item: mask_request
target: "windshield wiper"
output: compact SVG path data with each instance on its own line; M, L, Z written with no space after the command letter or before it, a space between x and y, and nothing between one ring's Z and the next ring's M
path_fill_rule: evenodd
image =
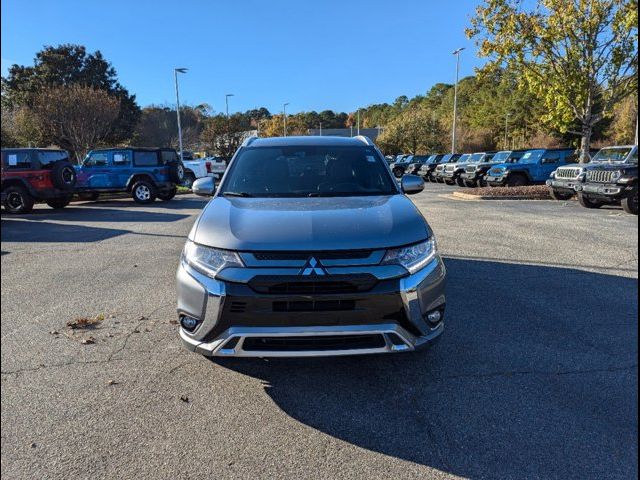
M222 194L223 196L242 197L253 197L253 195L245 192L234 192L230 191L232 192L223 192Z

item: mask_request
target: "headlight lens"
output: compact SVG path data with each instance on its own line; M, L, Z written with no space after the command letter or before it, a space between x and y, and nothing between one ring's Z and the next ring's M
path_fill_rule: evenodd
M214 279L216 274L224 268L232 266L240 267L244 266L240 258L237 253L230 251L217 249L200 245L188 240L184 248L182 256L183 260L194 269Z
M556 176L557 170L555 170L550 174L550 178L554 179Z
M615 171L613 172L612 173L612 178L611 176L612 181L616 181L622 177L622 172L620 171Z
M394 264L403 266L412 274L424 267L437 255L437 243L434 236L429 239L421 243L406 247L388 250L381 264Z

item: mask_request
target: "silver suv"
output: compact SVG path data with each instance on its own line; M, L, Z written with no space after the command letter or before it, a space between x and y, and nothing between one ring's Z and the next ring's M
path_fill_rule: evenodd
M177 273L178 311L181 338L187 349L209 356L320 356L410 351L428 344L442 334L445 305L445 267L437 251L434 233L413 203L404 195L422 192L424 185L420 177L406 175L397 183L378 148L366 137L288 137L248 139L233 157L217 191L212 177L198 179L192 188L196 194L213 197L197 219L189 235Z

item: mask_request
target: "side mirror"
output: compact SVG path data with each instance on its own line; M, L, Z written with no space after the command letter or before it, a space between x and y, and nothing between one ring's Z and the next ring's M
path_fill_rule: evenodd
M401 188L404 193L409 195L419 193L423 191L425 186L424 182L422 178L416 175L406 175L402 177L401 184Z
M214 196L216 189L215 182L214 178L210 177L203 177L194 181L192 187L192 192L199 196Z

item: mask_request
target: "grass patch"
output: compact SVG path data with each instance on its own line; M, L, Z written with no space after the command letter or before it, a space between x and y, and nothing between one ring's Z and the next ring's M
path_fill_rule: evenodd
M548 187L544 185L538 185L534 186L514 187L488 187L463 189L458 192L465 194L479 197L498 198L512 198L531 199L544 200L551 199Z

